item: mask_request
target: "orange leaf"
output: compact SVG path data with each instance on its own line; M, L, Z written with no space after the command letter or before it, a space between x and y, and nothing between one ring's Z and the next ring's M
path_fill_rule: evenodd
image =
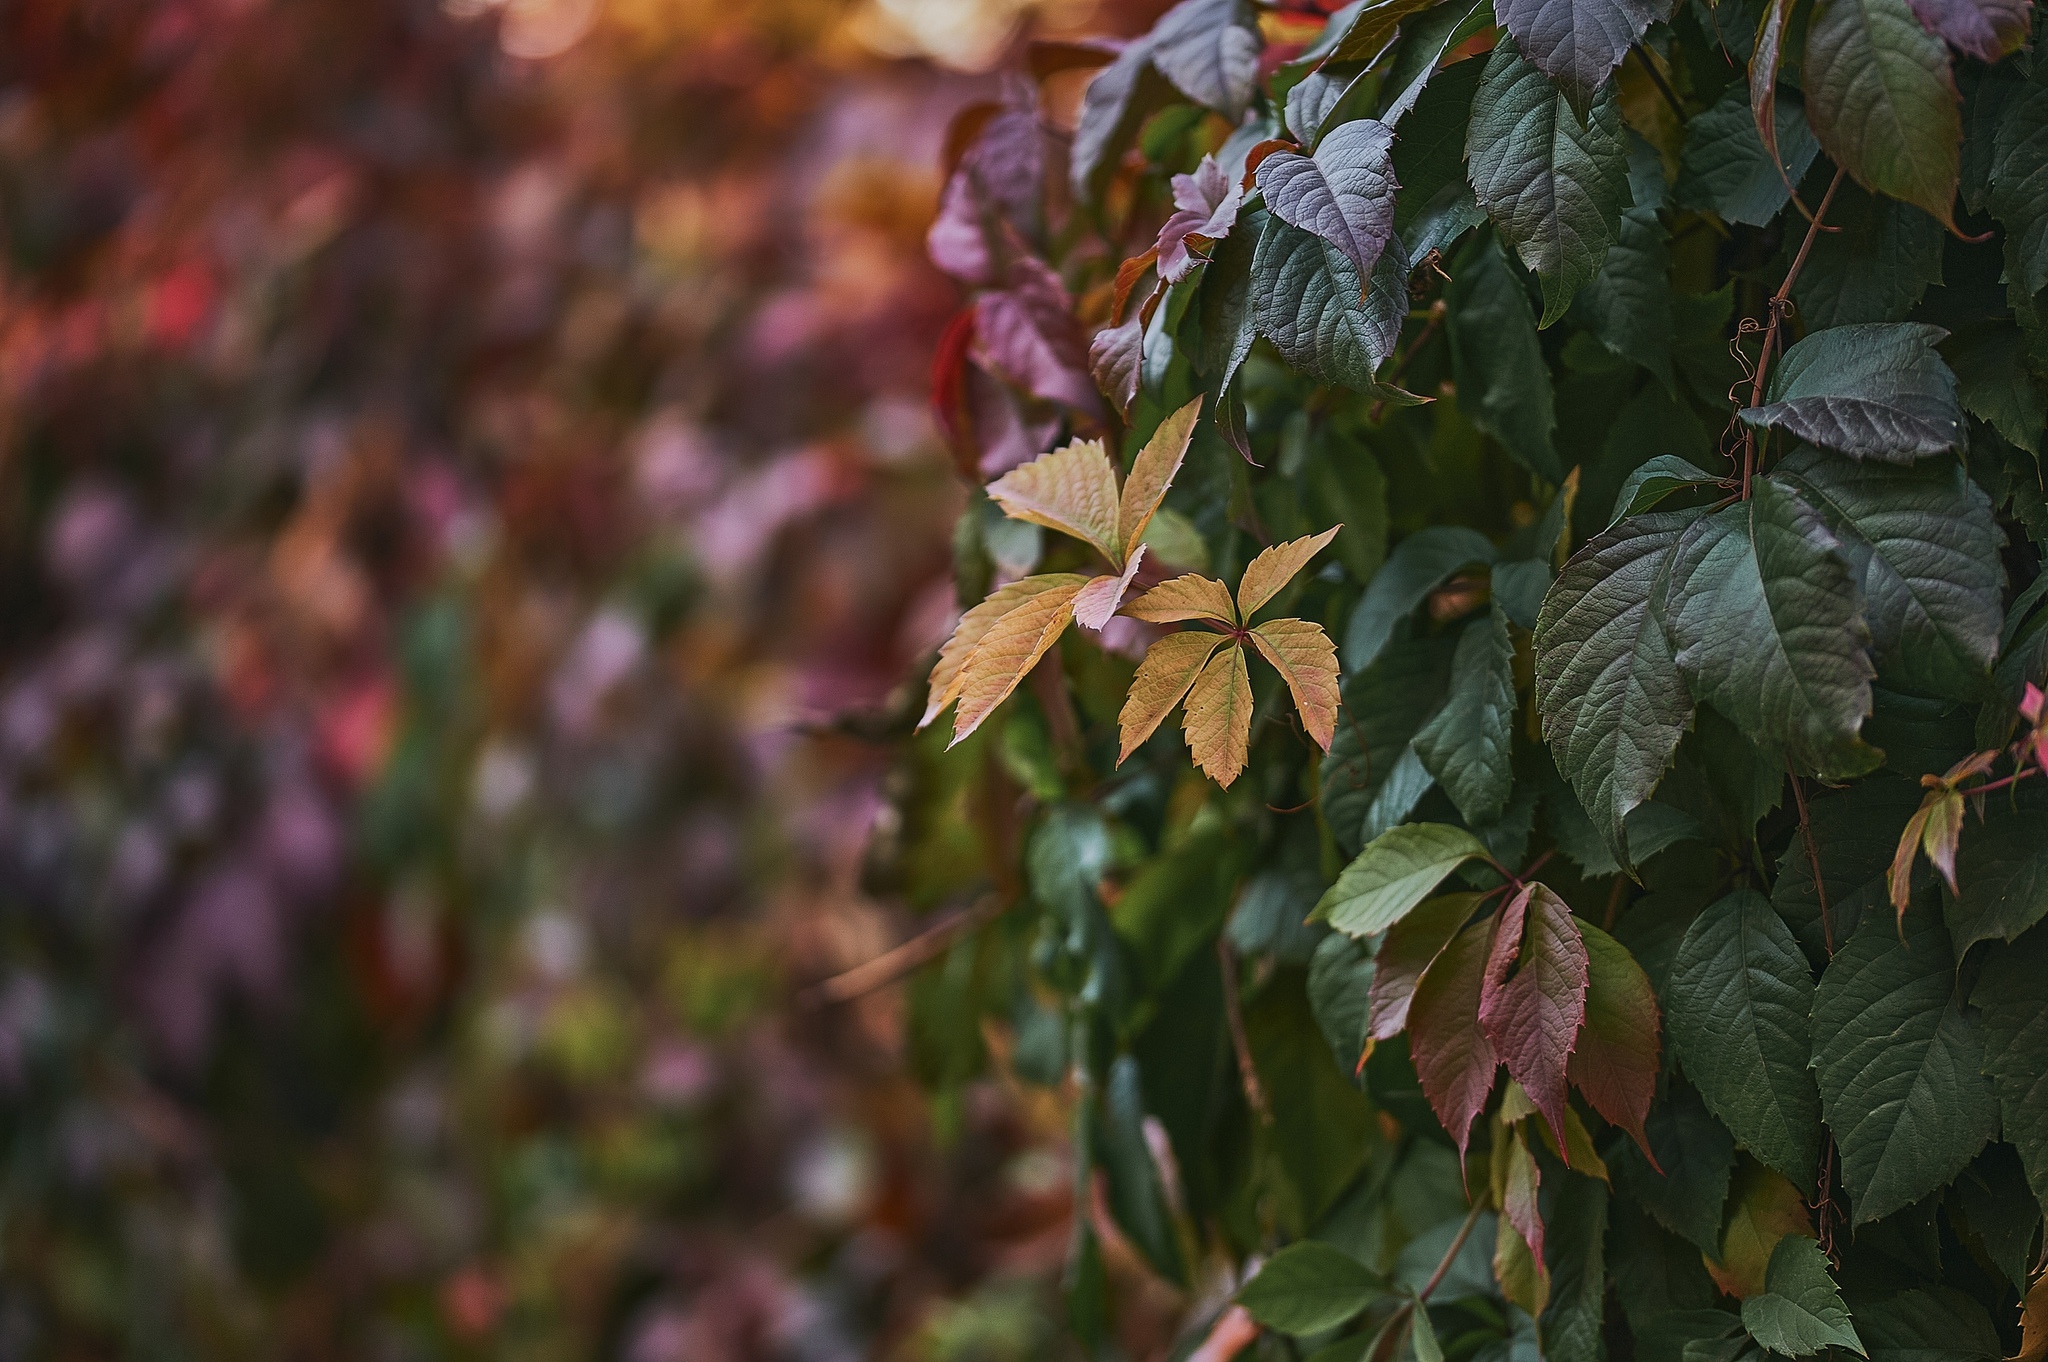
M962 665L994 624L1017 607L1041 593L1070 584L1085 583L1087 579L1079 574L1048 574L1024 578L1005 585L965 613L941 651L929 678L928 703L917 728L926 727L959 696L959 673Z
M1758 1164L1746 1162L1732 1189L1733 1203L1722 1235L1720 1260L1705 1259L1709 1274L1725 1293L1741 1299L1764 1291L1767 1264L1779 1240L1788 1235L1815 1237L1805 1200L1797 1188L1781 1175Z
M2022 1304L2021 1317L2021 1349L2012 1362L2048 1362L2048 1272L2043 1272L2032 1284Z
M1011 692L1065 630L1073 615L1073 600L1088 580L1074 573L1068 582L1040 593L1011 610L991 626L962 665L956 681L959 703L951 746L965 739Z
M1133 618L1152 623L1166 623L1193 620L1209 620L1227 627L1236 626L1237 616L1228 588L1218 581L1198 574L1185 574L1156 586L1126 607L1125 613Z
M989 485L987 491L1008 516L1057 530L1093 545L1120 570L1124 563L1117 531L1119 495L1115 471L1100 439L1074 442L1016 468Z
M1901 921L1910 904L1913 863L1929 819L1931 806L1943 797L1943 791L1933 788L1925 798L1921 806L1910 819L1899 839L1892 864L1887 873L1887 879L1890 901Z
M1119 575L1095 576L1076 596L1074 607L1075 620L1086 628L1098 631L1104 627L1122 603L1126 592L1145 555L1145 546L1139 544Z
M1121 739L1119 765L1152 735L1162 721L1188 693L1217 647L1227 641L1224 635L1197 631L1186 631L1168 635L1153 644L1139 666L1119 715Z
M1118 532L1125 555L1134 554L1141 538L1181 466L1199 415L1202 399L1198 397L1164 419L1137 456L1122 491L1118 521Z
M1276 595L1342 529L1339 524L1318 535L1286 542L1266 549L1254 558L1241 579L1237 594L1240 618L1249 620L1254 612Z
M1232 646L1211 658L1187 695L1184 735L1196 764L1225 789L1239 776L1247 759L1253 700L1244 653L1240 647Z
M1251 632L1252 640L1266 660L1281 674L1300 712L1305 729L1325 752L1333 741L1339 694L1336 647L1319 625L1302 619L1284 618L1263 623Z

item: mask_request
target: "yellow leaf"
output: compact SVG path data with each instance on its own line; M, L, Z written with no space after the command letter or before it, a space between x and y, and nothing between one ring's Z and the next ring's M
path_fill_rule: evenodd
M1125 559L1117 531L1119 495L1115 470L1100 440L1077 441L1016 468L989 485L987 491L1008 516L1057 530L1092 544L1120 570Z
M1118 532L1124 554L1132 555L1184 459L1203 402L1199 396L1164 419L1138 454L1123 488L1118 518Z
M1005 585L965 613L941 651L929 678L928 703L917 728L926 727L959 696L959 675L961 666L993 625L1012 610L1041 593L1069 584L1085 583L1087 579L1079 574L1048 574L1024 578Z
M1312 537L1289 541L1266 549L1254 558L1241 579L1237 594L1237 602L1241 619L1247 620L1285 586L1342 529L1340 524Z
M1145 742L1177 704L1186 696L1217 647L1228 641L1223 635L1198 631L1184 631L1162 637L1149 648L1137 671L1119 715L1121 739L1120 764Z
M1781 1175L1758 1164L1746 1162L1733 1187L1733 1208L1723 1235L1720 1261L1703 1258L1708 1272L1724 1292L1740 1299L1764 1291L1767 1264L1779 1240L1793 1234L1815 1238L1806 1203L1797 1188Z
M1099 576L1090 581L1075 598L1075 620L1086 628L1100 631L1123 602L1124 596L1146 553L1145 546L1139 545L1119 575Z
M2022 1340L2020 1350L2012 1362L2048 1362L2048 1272L2043 1272L2032 1284L2022 1304L2021 1317Z
M1067 582L1029 598L993 624L963 663L956 681L959 703L951 746L965 739L1009 694L1059 637L1072 619L1074 598L1089 580L1074 573Z
M1187 695L1184 734L1196 765L1226 789L1241 772L1247 758L1253 700L1244 653L1241 648L1233 645L1211 658Z
M1300 712L1305 730L1327 752L1333 739L1339 699L1339 673L1335 646L1319 625L1302 619L1285 618L1270 621L1250 631L1252 639L1261 654L1281 674Z
M1235 626L1237 617L1228 589L1219 581L1196 574L1186 574L1157 585L1128 606L1124 612L1136 619L1153 623L1166 623L1200 619L1213 621L1226 627Z

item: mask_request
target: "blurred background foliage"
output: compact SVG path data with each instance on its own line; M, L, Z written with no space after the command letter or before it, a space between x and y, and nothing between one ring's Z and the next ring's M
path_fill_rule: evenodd
M923 257L948 122L1028 34L1141 29L1163 5L966 0L14 0L0 9L0 1358L996 1359L1060 1356L1057 1285L1069 1200L1059 1112L999 1081L942 1082L967 1036L927 1036L908 1048L945 1092L935 1111L906 1072L902 989L823 1007L804 991L913 935L921 910L860 880L906 678L951 621L949 529L963 499L925 403L929 357L957 297Z

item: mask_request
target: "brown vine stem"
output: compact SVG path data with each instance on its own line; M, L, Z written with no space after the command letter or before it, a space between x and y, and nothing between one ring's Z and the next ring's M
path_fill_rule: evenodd
M946 916L899 945L862 964L817 983L798 996L801 1005L813 1008L853 1000L899 979L941 954L959 937L981 927L1000 915L1007 905L1001 897L990 894L969 907Z
M1262 1125L1272 1126L1274 1117L1265 1095L1253 1061L1241 1011L1238 989L1238 961L1227 940L1219 936L1216 947L1220 965L1226 1017L1246 1099Z
M1789 307L1789 295L1821 230L1824 218L1844 177L1844 171L1838 167L1812 219L1807 232L1783 282L1768 304L1769 317L1753 382L1750 407L1760 406L1773 352L1778 340L1784 316ZM1748 427L1744 435L1744 459L1741 484L1741 499L1747 501L1751 495L1751 484L1756 462L1757 436L1753 427Z
M1821 868L1817 844L1812 828L1808 804L1799 775L1788 757L1786 764L1796 802L1801 836L1814 883L1827 951L1831 958L1835 952L1831 915Z
M1484 1206L1482 1202L1475 1201L1446 1251L1430 1277L1417 1293L1417 1302L1425 1302L1447 1274L1453 1262L1475 1226Z

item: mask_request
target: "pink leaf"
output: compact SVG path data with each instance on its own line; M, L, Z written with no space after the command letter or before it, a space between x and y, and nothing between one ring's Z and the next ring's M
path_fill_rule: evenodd
M976 357L993 371L1033 396L1056 401L1091 415L1101 415L1101 403L1089 372L1087 352L1064 285L1050 267L1027 255L1011 262L1006 289L982 293L975 301Z
M1479 1023L1514 1078L1522 1085L1548 1122L1560 1148L1567 1148L1565 1126L1567 1064L1584 1017L1589 966L1586 946L1567 905L1543 884L1530 884L1507 904L1489 953L1479 1009Z

